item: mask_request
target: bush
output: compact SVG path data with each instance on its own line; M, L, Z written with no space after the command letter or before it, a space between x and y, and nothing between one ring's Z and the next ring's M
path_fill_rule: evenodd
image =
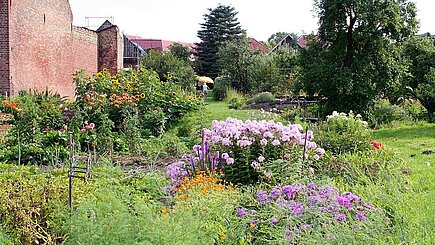
M195 72L194 72L192 67L188 61L178 58L171 53L154 51L154 49L147 53L147 57L142 60L142 67L146 69L154 70L158 74L159 80L166 82L171 82L177 84L182 87L182 88L191 92L194 91Z
M370 125L374 127L378 127L382 124L387 124L397 120L398 121L408 120L411 119L407 114L407 113L404 109L397 105L392 105L387 99L383 99L376 102L373 108L370 112L369 121Z
M363 121L360 115L354 115L351 111L350 114L333 112L333 114L327 117L327 121L319 125L316 131L317 137L317 141L323 149L331 152L336 155L347 152L363 152L370 149L370 134L367 127L367 122Z
M275 96L272 93L268 92L262 92L260 93L259 93L254 96L246 102L249 106L249 104L254 104L263 103L272 102L276 100Z
M211 130L203 128L202 144L193 146L194 153L188 156L182 161L174 163L168 166L168 174L172 180L173 186L177 186L181 178L191 175L198 169L211 172L218 168L223 170L225 180L236 184L255 184L260 180L271 183L279 183L285 179L291 179L295 176L299 176L308 170L308 166L301 165L303 157L307 161L317 161L325 153L323 149L317 148L317 144L312 141L314 132L308 131L306 135L302 133L302 126L296 124L285 126L281 123L276 123L272 121L252 121L248 120L244 122L236 119L229 118L225 121L213 121ZM306 143L307 149L304 157L303 148Z
M10 165L0 165L0 198L0 219L4 232L9 235L11 241L15 244L44 244L55 243L63 240L63 238L58 236L56 227L53 222L56 214L61 209L67 207L68 193L66 173L63 174L64 178L47 174L34 167L17 167Z
M213 93L213 99L216 101L221 101L225 99L227 95L227 89L231 86L231 82L225 77L217 77L214 82Z
M256 202L248 203L249 207L242 207L237 210L236 214L245 225L245 234L253 234L252 244L315 244L334 243L353 244L359 242L366 244L379 242L388 230L390 222L382 210L363 200L358 196L350 192L340 193L337 189L326 186L319 186L314 183L303 184L295 183L291 185L276 186L271 190L256 189Z
M68 136L66 132L68 120L63 114L68 111L72 107L71 103L62 98L57 94L53 94L49 92L31 94L26 92L21 92L18 96L10 99L6 99L2 101L3 108L2 110L13 115L10 121L11 126L5 139L5 147L0 150L0 161L19 162L22 164L59 164L66 160L68 155Z
M232 88L227 88L226 92L226 96L224 101L228 103L229 110L230 109L241 109L245 104L246 99L245 99L244 95L243 95Z

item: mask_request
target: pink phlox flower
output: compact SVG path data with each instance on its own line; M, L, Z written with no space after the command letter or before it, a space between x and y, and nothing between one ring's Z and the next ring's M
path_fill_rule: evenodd
M272 141L272 145L276 146L280 145L280 141L276 139Z

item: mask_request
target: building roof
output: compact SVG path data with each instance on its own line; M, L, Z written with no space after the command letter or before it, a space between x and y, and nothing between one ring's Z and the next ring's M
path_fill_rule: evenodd
M96 32L100 32L104 30L108 29L114 26L110 21L106 20L96 31Z
M250 37L248 38L248 42L250 46L251 50L264 52L268 52L269 50L269 48L265 45L254 38Z
M168 52L171 45L177 43L187 47L194 48L196 47L193 43L179 42L165 40L159 39L149 39L143 38L139 36L127 35L128 39L136 43L142 48L145 50L148 50L153 49L159 51Z

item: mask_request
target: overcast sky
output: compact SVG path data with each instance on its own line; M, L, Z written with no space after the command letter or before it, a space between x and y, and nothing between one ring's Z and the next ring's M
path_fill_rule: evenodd
M206 8L215 8L220 3L233 6L239 12L238 17L242 27L247 31L247 35L261 41L266 41L270 35L279 31L292 32L300 34L316 31L317 27L317 21L312 10L312 0L127 0L69 0L74 16L74 24L78 26L99 26L105 19L90 18L88 24L84 17L105 17L112 16L116 25L125 33L131 35L137 35L147 38L163 39L172 41L187 42L198 42L196 35L200 28L199 24L204 22L203 15L208 12ZM429 32L435 35L435 0L414 0L417 6L418 12L417 17L420 21L420 33Z

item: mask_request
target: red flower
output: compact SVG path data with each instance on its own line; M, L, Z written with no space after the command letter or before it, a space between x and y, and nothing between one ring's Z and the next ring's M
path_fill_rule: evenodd
M374 148L375 149L384 149L384 148L383 144L379 142L371 141L370 143Z

